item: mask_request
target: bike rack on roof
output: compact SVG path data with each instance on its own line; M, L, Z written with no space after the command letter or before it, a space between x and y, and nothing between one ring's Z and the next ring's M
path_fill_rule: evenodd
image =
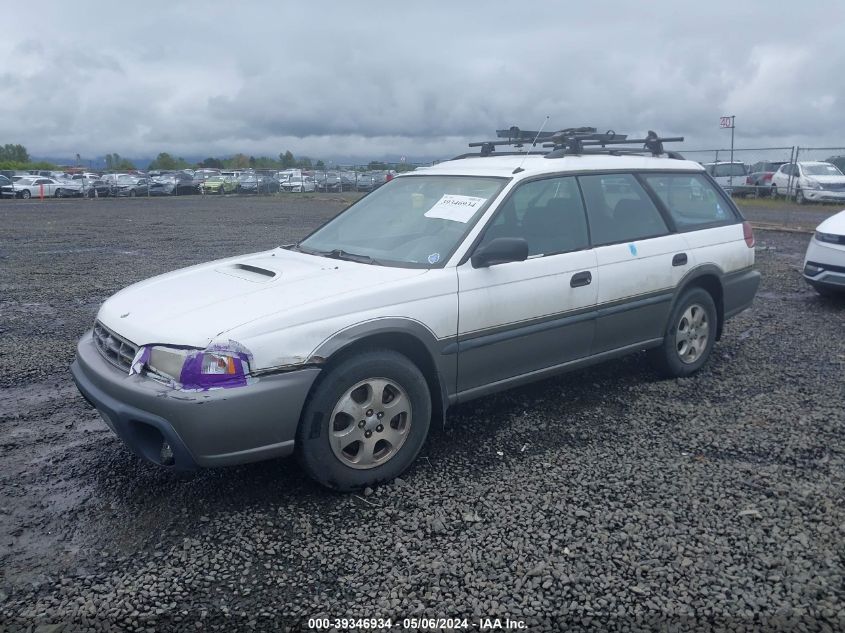
M654 156L664 155L669 158L683 160L683 156L679 152L665 150L663 144L669 142L682 142L685 137L662 137L650 130L645 138L629 138L624 134L618 134L612 130L600 133L593 127L568 128L553 132L526 131L514 126L506 130L496 130L498 140L469 143L469 147L480 147L479 154L465 154L455 158L464 158L472 156L480 156L524 154L541 154L550 159L571 155L642 155L647 152ZM532 151L500 152L496 155L496 147L511 146L520 151L527 142L534 148L538 141L543 141L542 147L550 149L546 152ZM642 145L638 149L633 145Z

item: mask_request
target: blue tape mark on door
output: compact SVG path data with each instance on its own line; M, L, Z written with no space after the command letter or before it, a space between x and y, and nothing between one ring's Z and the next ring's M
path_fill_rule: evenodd
M637 248L635 244L631 242L628 246L630 253L634 256L638 255L637 254Z

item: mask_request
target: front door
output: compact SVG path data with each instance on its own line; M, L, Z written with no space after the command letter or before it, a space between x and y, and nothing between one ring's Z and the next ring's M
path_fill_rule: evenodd
M458 392L464 392L565 363L589 355L594 329L594 310L597 294L597 266L595 253L589 248L589 239L583 203L574 177L553 177L528 182L521 185L504 201L485 230L479 247L498 237L519 237L529 242L528 260L477 268L469 260L459 267Z

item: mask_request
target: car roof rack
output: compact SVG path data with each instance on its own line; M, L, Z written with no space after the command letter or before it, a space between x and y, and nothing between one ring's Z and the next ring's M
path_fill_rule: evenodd
M645 151L654 156L665 155L670 158L683 160L683 156L678 152L664 150L664 143L673 142L682 142L685 137L660 137L655 131L649 131L645 138L630 138L625 134L618 134L612 130L599 133L596 128L590 127L567 128L553 132L543 132L522 130L515 125L506 130L497 130L497 140L476 142L469 143L469 147L480 147L480 154L464 154L455 158L466 158L472 156L480 156L524 154L541 154L550 159L571 155L592 155L596 154L619 155L642 155ZM527 143L536 148L538 141L543 141L542 145L547 151L527 151L522 149ZM498 146L513 146L518 151L496 152Z

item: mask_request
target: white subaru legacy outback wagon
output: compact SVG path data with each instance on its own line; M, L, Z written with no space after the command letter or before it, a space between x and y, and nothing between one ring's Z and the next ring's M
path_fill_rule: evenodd
M557 134L548 153L496 152L492 142L482 151L399 176L367 195L298 243L182 269L135 284L110 297L100 308L93 329L82 337L71 371L82 395L99 410L109 427L139 456L175 470L230 465L297 453L305 470L320 484L347 491L396 478L414 461L434 420L442 420L449 405L645 349L667 376L688 376L706 362L728 319L750 306L758 287L752 231L733 203L701 166L650 142L648 150L622 150L613 145Z

